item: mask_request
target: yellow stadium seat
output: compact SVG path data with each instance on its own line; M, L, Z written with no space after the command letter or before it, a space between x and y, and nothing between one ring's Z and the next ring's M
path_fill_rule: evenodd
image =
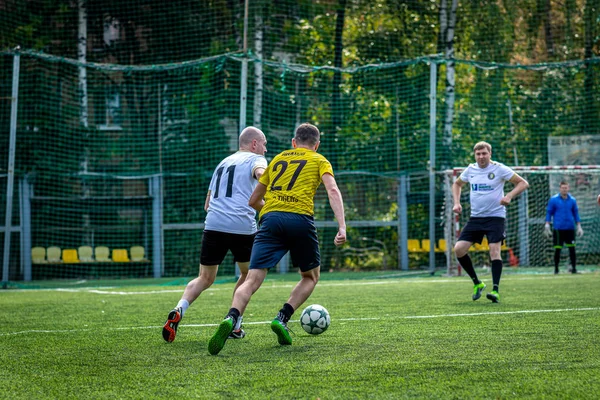
M430 250L431 243L429 239L422 239L421 244L422 242L422 251L425 252L429 252ZM439 248L435 247L434 250L435 252L439 252Z
M62 252L62 259L64 263L79 263L79 259L78 257L77 250L75 249L64 249Z
M43 247L33 247L31 250L32 263L37 264L41 264L46 262L46 249Z
M126 249L113 249L112 254L112 261L115 262L128 262L130 261L128 255L128 254Z
M421 252L422 250L421 251L420 241L417 239L407 239L407 247L409 252Z
M109 253L109 248L105 246L99 246L94 249L95 260L98 262L109 262L111 261L109 257L110 251Z
M50 263L56 263L61 262L61 250L60 248L55 246L50 246L52 247L48 247L46 253L47 257L47 261Z
M78 253L80 261L83 262L93 262L93 251L91 247L89 246L80 246L78 249Z
M439 252L446 252L448 248L447 247L447 241L444 239L439 239L438 244L438 248Z
M473 246L476 251L489 251L489 246L488 241L486 237L484 237L481 244L474 243L474 245Z
M130 254L132 263L133 262L140 262L147 261L145 258L145 251L144 247L140 246L132 246L130 249Z

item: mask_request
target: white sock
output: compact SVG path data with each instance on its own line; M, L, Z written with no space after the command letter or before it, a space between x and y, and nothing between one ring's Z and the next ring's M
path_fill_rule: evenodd
M237 330L241 329L241 327L243 316L240 315L233 330L237 331Z
M181 299L178 303L176 307L177 308L181 308L181 317L182 317L189 306L189 302L187 300Z

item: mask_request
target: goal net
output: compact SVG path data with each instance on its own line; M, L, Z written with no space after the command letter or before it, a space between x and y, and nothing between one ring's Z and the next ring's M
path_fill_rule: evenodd
M567 166L511 167L530 184L529 189L513 200L507 208L506 241L501 254L506 266L548 267L553 265L553 243L543 235L548 199L559 192L559 183L564 180L570 184L570 194L576 198L584 235L576 239L577 263L580 266L600 264L600 208L597 204L597 197L600 192L600 166ZM445 237L448 243L455 243L462 228L468 220L470 213L469 192L468 185L464 187L461 196L463 212L459 217L452 212L453 201L451 187L462 171L461 167L445 171L444 177L445 197L444 203ZM490 264L487 248L475 245L469 250L476 266L485 266ZM450 245L447 254L447 263L448 273L452 275L460 274L460 270ZM570 265L567 250L561 253L561 269L566 268ZM512 189L512 183L506 183L505 194Z

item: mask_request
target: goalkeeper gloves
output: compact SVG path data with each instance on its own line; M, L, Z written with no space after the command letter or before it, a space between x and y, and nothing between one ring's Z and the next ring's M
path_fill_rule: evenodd
M576 232L578 237L579 237L583 236L584 232L582 228L581 229L581 225L577 225L577 230Z
M552 236L552 231L549 223L546 223L545 226L544 230L544 234L547 238L551 238Z

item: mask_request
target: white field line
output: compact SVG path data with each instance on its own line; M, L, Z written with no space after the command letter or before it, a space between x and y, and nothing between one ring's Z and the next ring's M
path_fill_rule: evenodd
M325 281L318 284L319 287L334 287L357 286L384 285L390 285L402 283L411 284L423 283L427 284L448 283L471 284L468 277L456 277L447 279L388 279L369 281L348 280L348 281L331 282ZM73 292L91 293L105 295L152 295L164 293L183 293L183 289L167 289L144 291L117 291L110 287L103 288L67 288L45 289L23 289L11 290L4 292L0 290L0 296L4 293L46 291ZM511 281L522 281L533 280L537 281L547 279L559 279L563 278L570 279L573 277L565 275L561 276L547 275L549 276L505 277L502 278L502 282ZM295 286L296 282L276 284L270 284L267 282L261 286L261 289L270 289L291 288ZM230 287L225 288L218 286L213 286L205 291L222 291L220 290L232 291Z
M421 319L444 318L471 317L493 315L535 314L542 313L571 312L579 312L600 311L600 307L590 307L586 308L543 309L535 310L522 310L498 312L465 313L447 314L419 315L394 317L397 319ZM0 333L0 337L7 336L12 336L36 333L47 333L51 334L62 333L72 333L92 331L98 331L98 329L86 328L82 329L62 330L28 330L12 332ZM162 328L162 325L158 326L119 327L101 329L107 331L122 331L127 330L158 329ZM335 319L335 322L346 322L363 321L380 320L385 318L375 317L370 318L345 318ZM219 324L188 324L180 326L191 327L215 327ZM244 321L244 325L263 325L272 323L270 321L262 321L250 322ZM298 322L298 320L291 320L291 322Z

